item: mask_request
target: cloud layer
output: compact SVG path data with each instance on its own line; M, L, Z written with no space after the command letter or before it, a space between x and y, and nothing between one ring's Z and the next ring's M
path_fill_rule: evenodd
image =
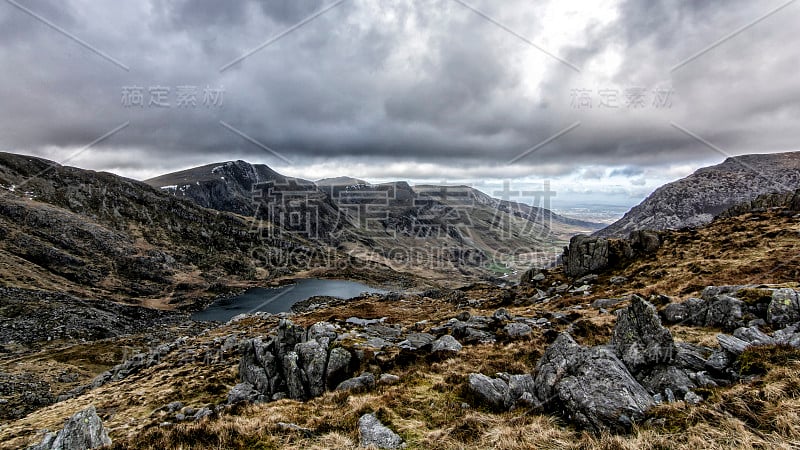
M308 178L346 174L363 178L462 179L466 180L551 178L600 191L611 185L639 196L673 176L733 154L795 150L800 136L800 81L795 72L800 50L794 30L800 21L800 4L785 5L785 1L597 1L590 7L579 1L527 2L523 1L395 0L245 0L230 2L195 0L124 2L17 0L0 2L0 63L4 68L0 90L0 149L35 154L78 165L142 178L192 165L236 158L265 163L291 174ZM169 87L169 108L150 105L150 88ZM124 88L142 87L144 107L122 104ZM196 89L196 106L178 106L178 90ZM74 157L74 153L127 121L131 125ZM203 105L203 90L224 91L222 104ZM717 150L702 144L697 137L712 143Z

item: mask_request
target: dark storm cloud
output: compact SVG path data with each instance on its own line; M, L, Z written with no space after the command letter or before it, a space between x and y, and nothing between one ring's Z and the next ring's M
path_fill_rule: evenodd
M532 5L527 2L472 2L477 8L582 70L578 72L451 0L346 1L277 40L269 41L334 1L239 1L185 0L87 5L69 1L55 3L39 0L20 3L98 50L90 51L7 2L0 3L0 61L5 69L0 87L0 149L36 153L59 159L127 121L131 125L91 150L97 154L97 167L136 172L166 170L219 159L242 158L274 164L280 159L218 123L222 121L300 165L323 160L426 163L454 169L557 174L578 173L583 164L611 168L582 174L590 179L605 174L640 179L646 168L724 158L669 124L674 121L731 153L794 150L800 133L796 126L800 82L794 74L800 50L792 30L800 15L800 5L791 5L671 73L670 68L781 4L777 2L737 2L624 1L613 7L617 17L607 22L588 13L583 22L546 13L560 3ZM643 86L650 95L660 85L674 90L671 108L598 109L597 89ZM129 108L121 104L122 88L129 86L169 86L171 107ZM224 106L177 108L176 87L224 88ZM592 90L594 108L576 109L570 94L578 88ZM581 125L522 158L510 169L505 163L579 121ZM128 72L97 55L102 51L130 68ZM255 49L254 53L220 72L223 67Z

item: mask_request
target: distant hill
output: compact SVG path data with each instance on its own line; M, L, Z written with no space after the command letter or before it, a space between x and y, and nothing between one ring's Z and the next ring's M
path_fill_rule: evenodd
M336 186L359 185L367 185L371 184L363 180L344 176L332 178L326 178L318 180L314 183L318 186Z
M600 236L610 236L625 237L633 231L646 229L655 230L678 229L709 224L713 218L734 205L753 200L760 195L778 192L791 192L800 187L800 151L786 153L746 155L729 158L720 164L699 169L693 174L683 179L667 184L657 189L641 203L633 208L618 221L595 233Z

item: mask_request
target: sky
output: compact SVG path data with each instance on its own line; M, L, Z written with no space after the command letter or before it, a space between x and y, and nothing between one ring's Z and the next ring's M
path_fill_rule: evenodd
M764 0L655 0L539 1L503 0L148 0L121 2L82 0L2 0L0 8L0 150L41 156L65 164L141 179L203 164L237 159L266 164L284 174L310 179L348 175L376 182L394 180L472 185L493 195L506 181L518 191L550 181L556 205L634 205L657 187L733 155L797 150L800 136L800 79L797 75L800 47L795 29L800 21L800 2Z

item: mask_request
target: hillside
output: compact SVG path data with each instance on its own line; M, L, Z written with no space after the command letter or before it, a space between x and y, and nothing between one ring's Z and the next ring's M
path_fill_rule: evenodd
M315 184L306 180L284 177L265 166L236 161L209 165L165 175L146 181L150 185L181 198L188 198L205 207L242 214L276 225L276 230L296 237L323 242L360 258L389 266L396 271L456 286L465 278L474 280L512 275L530 266L532 261L550 260L574 233L594 231L601 225L564 217L542 208L495 199L467 186L410 186L406 181L371 185L349 177L327 179Z
M662 186L657 189L641 203L633 208L618 221L595 233L599 236L627 237L630 232L638 230L654 230L677 229L705 225L720 213L737 204L752 200L759 195L777 192L791 192L800 187L800 152L747 155L728 158L721 164L700 169L688 177Z
M0 152L0 280L5 286L65 292L84 298L105 299L162 308L179 306L196 307L218 296L314 267L324 271L332 255L337 260L339 253L319 250L321 245L298 236L284 236L279 241L265 236L250 217L207 209L137 181L110 174L63 166L43 159ZM384 268L376 266L375 279L398 278ZM294 258L267 258L271 255L294 254Z
M370 413L410 448L629 448L785 448L798 438L800 338L793 324L799 320L797 257L800 241L796 195L765 196L697 229L651 233L629 242L629 257L580 277L567 277L563 267L532 271L520 285L503 287L481 282L455 290L441 289L367 296L292 315L248 315L177 341L138 360L153 363L97 364L92 370L120 375L108 382L105 376L77 396L43 407L0 428L0 448L13 448L40 440L39 428L59 429L66 418L92 404L117 448L357 448L366 433L364 416ZM43 351L14 357L13 363L28 367L38 361L40 379L53 379L70 363L65 351ZM82 344L84 358L107 351L107 341ZM320 360L342 372L315 369ZM609 248L623 248L626 242L616 240Z

